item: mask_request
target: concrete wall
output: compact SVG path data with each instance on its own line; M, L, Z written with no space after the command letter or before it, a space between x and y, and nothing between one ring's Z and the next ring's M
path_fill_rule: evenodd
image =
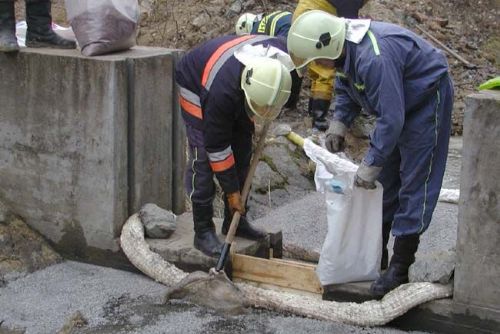
M471 312L483 308L494 312L489 313L500 315L500 174L500 91L484 91L467 97L464 123L462 177L460 192L458 237L457 242L457 262L455 274L454 302L466 305ZM500 321L500 317L495 320Z
M56 245L59 250L74 256L91 259L94 251L119 251L118 238L123 222L145 202L154 202L165 208L183 211L182 202L175 196L183 196L174 186L174 181L182 177L181 171L173 166L180 160L183 164L184 158L173 147L184 147L183 138L173 126L179 127L173 71L178 52L159 48L136 48L129 51L108 56L89 58L84 57L74 50L26 50L14 55L0 54L0 200Z

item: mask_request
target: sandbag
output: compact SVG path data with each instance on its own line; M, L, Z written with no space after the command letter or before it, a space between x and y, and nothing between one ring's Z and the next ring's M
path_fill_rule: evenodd
M135 45L136 34L139 15L139 9L137 0L66 0L66 6L68 18L83 55L88 56L95 56L128 49Z
M357 166L342 155L331 153L323 147L315 144L309 139L304 140L304 150L310 159L316 163L315 180L317 191L324 192L326 199L328 230L321 252L317 268L317 274L322 286L351 282L374 280L379 276L382 248L382 206L383 188L381 184L376 181L377 189L369 190L353 186Z
M317 269L318 278L323 286L327 285L351 282L375 280L379 276L382 248L382 202L383 188L377 181L377 189L369 190L353 186L354 172L336 176L325 183L325 190L327 213L328 231L321 251Z

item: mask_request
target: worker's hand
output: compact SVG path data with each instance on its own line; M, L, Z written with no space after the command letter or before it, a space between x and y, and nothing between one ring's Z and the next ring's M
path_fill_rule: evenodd
M227 199L229 207L231 214L233 214L237 211L239 212L242 217L245 213L245 206L243 205L241 195L239 191L228 194L227 195Z
M366 189L375 189L376 187L375 182L373 181L368 181L364 180L357 175L355 175L354 184L356 187L360 187Z
M354 186L359 187L366 189L376 189L376 186L375 182L382 168L383 167L369 166L362 162L357 171L354 180Z
M333 153L342 152L345 148L345 139L344 139L347 129L347 127L341 122L334 119L331 123L329 128L326 132L325 145L328 150Z

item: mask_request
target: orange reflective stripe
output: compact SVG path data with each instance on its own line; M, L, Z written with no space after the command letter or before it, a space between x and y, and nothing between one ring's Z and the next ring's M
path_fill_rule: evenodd
M223 44L212 54L207 63L204 69L202 77L202 86L205 86L208 80L210 73L218 59L223 55L225 51L234 46L249 39L253 38L256 36L248 35L243 36L227 42Z
M190 102L181 96L179 96L180 104L182 109L186 112L197 118L202 119L203 119L202 112L201 108L198 106Z
M225 159L226 160L214 162L210 162L210 165L213 171L216 172L221 172L229 169L234 166L235 162L234 155L232 154Z

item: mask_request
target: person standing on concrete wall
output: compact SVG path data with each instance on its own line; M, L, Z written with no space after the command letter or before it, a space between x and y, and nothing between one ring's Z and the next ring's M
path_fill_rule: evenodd
M254 227L245 219L246 203L242 203L240 191L243 186L248 170L252 153L252 138L254 131L254 120L273 120L291 95L292 78L290 72L277 58L280 54L288 59L293 71L293 64L286 52L285 40L270 37L253 35L237 36L232 35L216 38L204 43L187 53L179 62L176 69L176 81L179 87L181 109L186 128L189 145L190 157L185 176L185 186L192 204L195 235L193 246L209 256L219 256L222 245L216 234L213 219L213 201L215 194L214 173L224 193L224 202L225 206L222 233L227 234L233 213L237 211L242 215L236 235L253 239L265 238L265 232ZM256 52L273 52L273 57L237 58L234 52L249 47Z
M308 65L308 75L311 80L311 95L309 100L308 111L313 121L313 128L323 132L328 129L329 123L327 119L333 92L333 88L335 73L335 69L324 63L318 63L314 61ZM296 8L293 14L292 23L302 14L311 10L320 10L336 16L348 18L357 18L359 11L368 0L299 0Z
M420 235L428 228L441 188L448 150L453 102L453 85L448 73L448 63L443 53L412 32L396 25L368 20L346 20L321 11L311 11L299 17L290 28L288 46L297 67L302 67L316 59L333 61L337 70L335 110L330 131L326 134L326 146L331 153L343 150L345 132L362 109L377 117L375 128L371 136L370 147L356 173L355 186L370 189L375 188L374 181L379 180L384 187L383 202L383 249L387 260L387 242L391 229L395 237L394 252L387 271L372 284L371 291L374 296L380 297L401 284L408 282L408 268L414 262Z
M55 33L52 29L51 4L50 0L26 0L26 17L27 25L26 46L35 48L46 47L66 49L76 49L76 43L63 38ZM0 52L17 52L19 48L15 34L16 28L14 0L0 0Z

